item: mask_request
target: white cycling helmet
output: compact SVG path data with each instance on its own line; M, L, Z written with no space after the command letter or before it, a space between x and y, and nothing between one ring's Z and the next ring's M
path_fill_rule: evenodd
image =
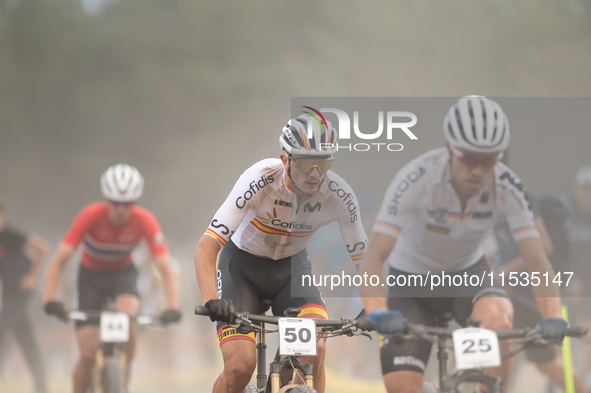
M579 169L576 174L576 181L577 185L582 186L591 186L591 165L587 165L580 168Z
M103 195L106 199L118 202L132 202L140 198L143 194L144 180L142 176L135 167L125 164L120 164L109 167L101 177L101 190Z
M337 151L337 134L336 130L329 121L320 116L316 117L308 114L303 114L294 119L289 120L287 125L283 127L282 134L279 139L280 143L280 147L288 153L295 156L324 156L331 155ZM311 128L311 138L308 133Z
M508 119L498 104L494 101L483 96L467 96L461 98L451 107L444 120L443 128L445 137L453 153L459 156L463 155L459 148L473 153L490 154L498 154L500 158L509 145L510 135Z

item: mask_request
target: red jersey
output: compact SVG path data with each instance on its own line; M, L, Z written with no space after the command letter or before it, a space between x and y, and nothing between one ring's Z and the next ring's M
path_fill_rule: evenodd
M109 220L106 202L97 202L84 207L74 220L68 231L62 240L67 244L75 248L83 241L82 264L90 270L101 271L113 270L123 268L132 263L131 253L141 239L145 238L154 257L167 253L168 251L160 225L155 216L147 210L138 206L134 205L129 220L122 227L115 227Z

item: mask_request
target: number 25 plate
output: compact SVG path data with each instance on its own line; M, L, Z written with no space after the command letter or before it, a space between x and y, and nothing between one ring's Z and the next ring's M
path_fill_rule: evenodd
M453 332L453 343L457 370L499 366L501 362L498 339L497 335L493 331L481 328L475 328L471 327L457 330Z
M313 320L304 318L279 318L278 322L279 334L279 345L280 355L295 356L293 355L312 356L317 356L316 329L316 325Z

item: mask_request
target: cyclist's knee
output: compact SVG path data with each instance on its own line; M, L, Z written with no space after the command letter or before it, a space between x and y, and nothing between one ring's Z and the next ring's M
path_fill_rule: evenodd
M483 327L493 330L507 330L512 329L513 323L513 308L509 299L497 297L489 297L485 298L481 298L476 302L472 317L481 318Z
M96 349L94 348L85 348L81 347L80 349L80 353L79 357L80 361L83 365L87 367L91 367L94 365L96 357Z
M228 379L228 380L237 382L240 381L246 381L246 383L249 381L255 369L255 364L254 362L251 364L237 360L225 364L224 369L224 373Z
M224 373L231 379L250 379L255 369L256 365L256 358L246 354L238 352L235 352L224 361Z

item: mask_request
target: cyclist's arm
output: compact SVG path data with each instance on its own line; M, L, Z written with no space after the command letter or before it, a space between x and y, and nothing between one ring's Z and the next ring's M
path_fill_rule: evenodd
M203 304L212 299L218 299L218 295L216 275L216 259L221 247L217 240L207 235L203 235L197 246L194 255L194 261L196 274L198 283L202 298Z
M34 254L31 265L29 270L21 282L23 289L33 290L36 285L41 266L48 252L49 244L44 238L34 234L29 234L26 238L25 244Z
M175 309L180 308L180 302L178 278L175 273L168 253L157 255L154 259L154 263L163 280L164 289L167 302L168 308Z
M369 246L360 265L360 272L366 273L370 277L373 275L380 277L380 284L383 280L382 267L384 262L388 257L394 247L396 242L396 238L386 234L374 232L371 237ZM379 285L375 287L369 286L361 286L360 292L365 309L368 314L377 309L381 308L388 309L383 286Z
M561 311L561 306L559 288L552 280L554 277L554 271L549 261L544 252L544 248L540 239L536 237L527 237L516 241L526 266L530 272L537 272L541 278L546 272L549 278L548 286L545 285L545 279L539 286L533 286L534 295L536 296L536 300L544 317L551 317L562 318Z
M540 238L544 247L544 251L548 257L553 253L553 245L544 222L541 217L536 217L534 220L536 228L540 234ZM508 262L505 266L505 270L510 272L512 271L519 272L528 270L528 269L522 256L520 256Z
M68 244L62 241L59 245L49 264L45 280L45 285L43 299L43 303L56 300L56 294L60 276L64 266L73 254L75 252L75 248Z

